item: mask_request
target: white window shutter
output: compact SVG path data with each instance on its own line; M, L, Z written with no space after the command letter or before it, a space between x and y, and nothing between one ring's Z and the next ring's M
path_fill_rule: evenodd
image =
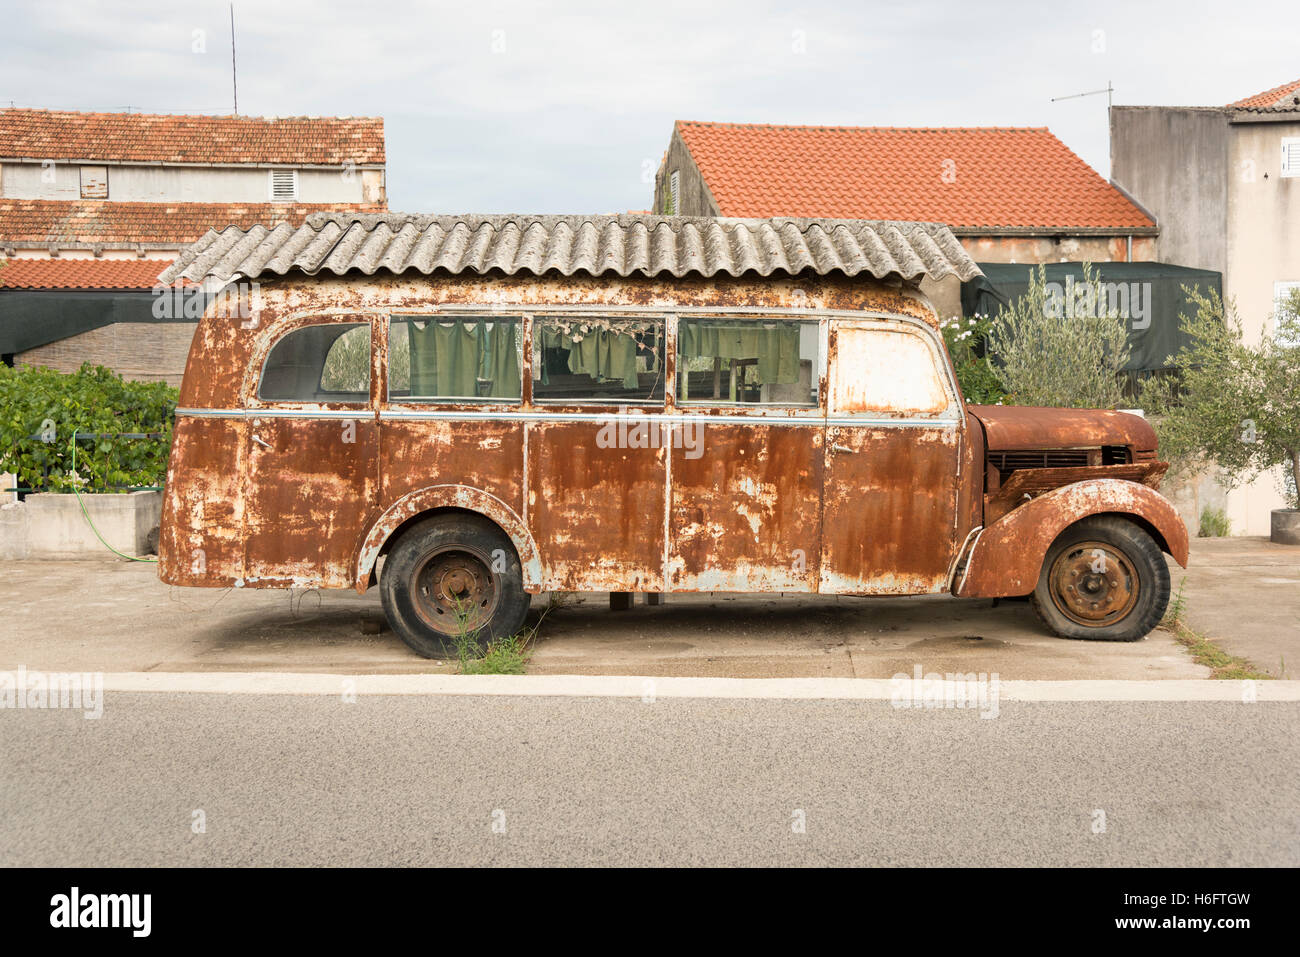
M1281 170L1281 177L1300 177L1300 137L1288 137L1282 139L1281 147L1282 151Z
M670 215L680 215L680 171L672 171L670 178L670 200L671 204Z

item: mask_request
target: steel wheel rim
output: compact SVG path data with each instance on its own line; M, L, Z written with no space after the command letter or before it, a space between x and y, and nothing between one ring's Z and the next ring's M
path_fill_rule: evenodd
M1140 579L1132 562L1123 552L1106 543L1089 541L1070 545L1055 559L1049 573L1049 588L1053 603L1059 612L1072 621L1083 626L1097 628L1105 627L1123 620L1136 605L1140 591Z
M454 636L464 633L471 636L486 625L494 615L499 601L499 590L487 556L476 549L461 545L449 545L434 550L421 557L408 578L408 585L416 612L425 624L440 634Z

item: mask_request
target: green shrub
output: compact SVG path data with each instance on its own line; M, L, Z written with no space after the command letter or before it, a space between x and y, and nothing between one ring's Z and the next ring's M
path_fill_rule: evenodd
M997 373L988 361L985 344L992 323L991 319L985 316L963 318L955 317L942 323L940 327L953 362L959 387L967 402L978 404L997 404L1006 400L1006 390Z
M1110 308L1102 282L1090 263L1083 263L1083 279L1073 285L1074 302L1064 302L1057 283L1048 283L1043 264L1031 273L1028 291L996 315L986 338L999 376L1007 388L1009 404L1069 408L1117 408L1127 404L1120 375L1130 357L1126 320Z
M69 491L75 488L93 491L122 491L130 487L161 485L165 477L178 391L163 383L127 382L110 369L88 363L70 375L42 367L0 368L0 470L17 474L19 486L47 491ZM77 442L75 475L72 471L72 442L74 433L162 433L162 438L134 439L111 436Z
M1225 511L1211 506L1206 506L1201 511L1199 528L1197 533L1198 537L1214 538L1219 537L1227 537L1230 533L1230 524Z

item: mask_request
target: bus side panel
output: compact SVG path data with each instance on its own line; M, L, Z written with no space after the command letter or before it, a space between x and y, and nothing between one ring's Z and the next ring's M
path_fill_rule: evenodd
M707 424L699 447L673 449L670 574L672 591L811 592L818 591L821 544L821 500L823 480L823 420L796 425L764 425L748 417L734 424Z
M382 419L380 444L381 512L407 493L432 486L459 485L486 492L499 499L518 515L523 516L523 424L519 421L501 420L471 421L427 420L398 421Z
M536 422L528 424L528 523L542 559L544 591L663 591L666 452L662 447L619 447L598 437L606 426L594 418L585 422Z
M242 477L246 465L243 460L249 426L242 418L199 417L181 414L176 419L164 495L159 547L159 578L172 585L229 587L243 576L244 543Z

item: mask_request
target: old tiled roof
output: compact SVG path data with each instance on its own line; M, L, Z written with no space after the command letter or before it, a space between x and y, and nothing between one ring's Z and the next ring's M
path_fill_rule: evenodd
M244 227L285 222L298 225L311 213L336 209L365 212L380 211L384 206L366 205L352 206L256 203L224 204L118 202L113 201L0 199L0 247L9 244L147 244L179 247L194 242L212 228L233 224Z
M1153 221L1045 128L917 128L782 126L679 122L677 126L723 216L783 216L899 219L944 222L959 231L1056 229L1073 232L1155 229Z
M0 158L203 164L364 165L385 164L383 119L368 117L303 117L269 118L237 116L165 115L0 109Z
M134 259L116 260L56 258L52 259L13 259L0 261L0 289L37 290L71 289L82 290L149 290L158 283L158 274L170 265L170 260L158 259Z
M1228 104L1228 108L1245 109L1271 109L1294 110L1300 109L1300 78L1268 90Z
M405 272L542 273L642 275L761 275L801 273L939 278L953 273L966 280L981 273L946 226L930 223L779 219L739 220L652 216L434 216L317 214L296 230L290 227L215 230L183 252L162 278L167 283L178 277L197 281L211 276L224 281L236 275L250 278L298 270L310 274Z

